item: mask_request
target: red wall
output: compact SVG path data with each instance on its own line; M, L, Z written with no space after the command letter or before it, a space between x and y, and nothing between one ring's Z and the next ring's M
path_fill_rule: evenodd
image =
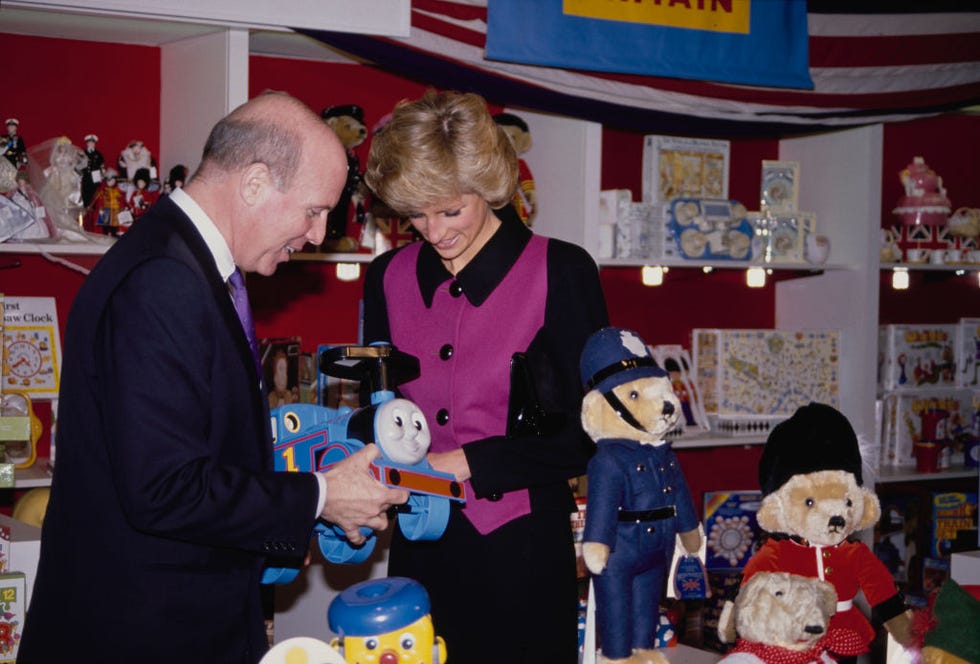
M0 59L23 64L6 68L1 114L18 117L28 146L65 134L79 146L86 132L100 134L100 148L111 162L130 139L139 138L156 154L159 140L159 50L154 48L5 35L0 35ZM671 269L665 288L642 287L637 268L603 268L601 276L613 324L637 330L650 344L673 343L690 346L690 330L695 327L771 327L774 323L774 286L753 290L746 288L742 271L717 270L708 276L695 269ZM260 336L300 335L307 350L321 342L356 342L362 280L344 284L334 277L334 264L297 262L282 266L274 278L251 277L250 291ZM250 97L268 88L288 91L318 111L328 105L356 103L364 108L369 129L400 99L419 96L426 84L400 78L370 66L253 56L250 61ZM955 116L886 126L881 215L886 222L901 190L895 173L919 153L943 176L954 206L980 207L980 185L974 147L980 145L980 116ZM928 285L895 296L886 283L881 290L883 322L945 322L965 314L980 315L980 300L974 274L967 278L930 276ZM756 469L761 446L679 451L695 496L708 489L756 489ZM35 255L0 255L0 269L18 260L20 267L0 270L0 291L12 295L55 295L63 330L70 304L84 277ZM639 199L643 135L609 129L603 132L602 188L630 188ZM779 145L773 140L739 140L731 145L730 196L757 208L761 159L776 159ZM357 149L363 166L367 156L367 143ZM71 259L90 268L95 258ZM172 165L160 164L162 174Z

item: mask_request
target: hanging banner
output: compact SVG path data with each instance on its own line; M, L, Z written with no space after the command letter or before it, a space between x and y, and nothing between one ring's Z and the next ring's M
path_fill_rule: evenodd
M809 66L806 0L569 0L488 0L486 51L488 59L554 67L765 86L813 89Z

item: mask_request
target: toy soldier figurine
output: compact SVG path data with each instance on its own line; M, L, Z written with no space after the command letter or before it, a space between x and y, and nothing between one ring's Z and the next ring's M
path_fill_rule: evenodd
M22 138L18 133L19 125L19 120L15 118L8 118L6 122L7 133L0 140L2 143L4 151L4 156L19 170L25 169L28 161L26 146Z
M84 153L87 163L80 172L82 177L81 184L81 191L84 207L91 205L95 193L103 179L104 159L103 154L95 147L99 139L96 134L87 134L84 138L86 147Z

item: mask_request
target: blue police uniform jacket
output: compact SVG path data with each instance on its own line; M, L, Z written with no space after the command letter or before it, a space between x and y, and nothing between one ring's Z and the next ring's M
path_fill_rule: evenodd
M597 451L588 464L588 496L584 541L603 543L610 547L609 572L615 569L639 571L669 564L676 534L697 528L698 520L690 492L676 456L669 443L657 446L645 445L631 439L604 439L597 442ZM677 509L675 517L653 521L619 521L619 511L644 511L673 506Z

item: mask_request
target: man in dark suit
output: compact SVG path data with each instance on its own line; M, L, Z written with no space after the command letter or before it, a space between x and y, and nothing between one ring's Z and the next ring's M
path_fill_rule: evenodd
M385 528L389 506L407 500L407 493L386 488L369 476L368 463L379 453L371 445L324 473L272 473L268 410L245 328L237 316L227 282L236 269L269 275L308 241L318 245L324 237L327 212L336 204L345 181L346 158L339 140L306 105L282 93L271 93L250 100L218 123L210 133L199 169L186 185L152 208L104 256L83 285L68 316L57 431L58 460L42 534L41 557L18 659L26 664L68 661L103 662L257 662L266 650L259 581L266 555L303 558L317 515L341 526L355 544L363 540L358 527Z

